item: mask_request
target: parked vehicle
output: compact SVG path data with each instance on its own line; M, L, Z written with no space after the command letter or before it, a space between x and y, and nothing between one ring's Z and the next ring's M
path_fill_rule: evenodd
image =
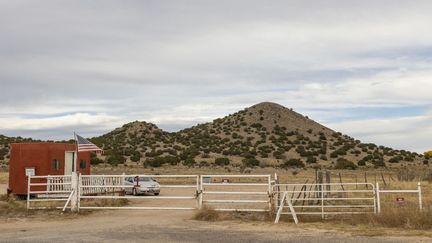
M160 194L160 185L153 178L149 177L145 177L145 176L141 177L135 176L137 177L126 177L125 180L125 185L129 186L133 186L131 187L126 187L124 191L128 194L133 194L134 196L142 194L151 193L155 195L156 196Z

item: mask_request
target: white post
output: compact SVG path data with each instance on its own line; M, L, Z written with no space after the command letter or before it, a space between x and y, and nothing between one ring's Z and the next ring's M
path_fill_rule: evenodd
M279 184L279 180L278 175L277 173L274 174L275 178L275 183L274 187L275 185L276 195L276 207L278 207L280 202L280 188L278 184Z
M199 209L203 208L202 207L203 201L203 176L201 175L198 177L200 178L199 191Z
M326 218L325 217L324 212L324 197L323 188L323 184L320 184L321 190L320 189L321 195L321 203L322 215L322 219Z
M201 176L197 175L196 180L196 205L197 209L200 209L200 177Z
M125 180L125 171L124 173L123 171L121 180L122 190L123 190L125 195L126 195Z
M273 195L272 190L271 179L271 175L268 175L268 194L269 200L268 204L269 208L269 212L271 211L272 205L272 199Z
M82 184L81 177L81 173L79 173L78 178L77 193L78 206L77 208L79 213L80 206L81 196L81 188Z
M417 187L418 187L419 203L419 209L421 210L423 209L422 200L421 184L419 181Z
M285 201L285 199L287 196L287 192L285 191L282 197L282 199L279 205L279 206L276 216L274 223L277 224L279 221L281 214L282 213Z
M376 196L377 200L376 198L377 208L377 212L380 213L381 211L380 195L380 191L379 184L377 181L376 186Z
M27 184L27 210L30 209L30 187L31 177L32 176L28 175Z
M71 211L74 212L78 212L78 198L79 200L78 191L78 177L76 172L72 172L71 177L71 183L72 191L74 191L74 194L71 200Z
M372 186L373 194L374 211L374 214L377 214L377 201L376 198L377 200L376 191L374 187L375 186ZM366 187L367 189L367 184Z

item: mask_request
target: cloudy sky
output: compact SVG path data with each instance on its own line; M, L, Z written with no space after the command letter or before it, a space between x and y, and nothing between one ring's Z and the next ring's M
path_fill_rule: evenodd
M432 1L269 1L241 0L213 1L162 1L130 0L122 1L0 0L0 134L48 139L70 139L74 130L86 136L99 135L130 121L141 120L153 122L165 130L175 131L197 123L211 120L263 101L272 101L294 109L330 127L367 142L422 152L432 147Z

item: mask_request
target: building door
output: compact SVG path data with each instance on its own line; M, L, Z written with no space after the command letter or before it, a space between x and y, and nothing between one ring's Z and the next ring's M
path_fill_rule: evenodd
M65 161L64 174L67 175L71 175L74 170L74 156L75 152L65 152Z

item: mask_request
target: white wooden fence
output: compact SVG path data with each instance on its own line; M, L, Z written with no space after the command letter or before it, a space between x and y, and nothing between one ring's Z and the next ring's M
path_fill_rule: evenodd
M277 206L278 210L275 223L277 223L281 215L288 214L296 218L297 215L321 215L322 219L327 215L354 214L376 213L376 197L374 184L368 183L322 183L320 184L275 184L273 190L277 198L281 198ZM285 208L289 211L284 211Z
M384 190L380 189L380 187L379 183L376 183L376 195L377 201L376 206L378 214L379 213L381 212L381 194L384 193L390 193L394 194L396 193L400 195L407 194L416 194L418 195L418 199L419 209L422 210L423 208L422 195L421 184L419 181L417 184L417 189L407 190L409 189L404 189L390 190L386 189Z
M271 175L201 175L200 188L200 205L211 205L212 208L218 211L242 211L257 212L268 211L272 208L271 194L272 196Z
M27 209L45 209L54 207L55 208L60 208L65 209L65 207L61 207L50 205L38 206L36 202L53 202L64 201L69 202L71 199L73 191L72 188L72 177L63 175L57 176L28 176L27 181Z
M71 176L58 175L36 176L28 176L27 181L27 209L60 208L64 210L68 207L75 211L82 209L132 209L193 210L208 206L219 211L234 211L263 212L271 210L274 205L277 209L277 222L281 215L290 214L297 220L297 215L319 215L323 218L328 215L377 213L381 211L381 193L418 194L419 205L420 211L423 207L421 186L419 182L415 190L381 190L379 184L363 183L283 184L275 184L270 175L112 175L78 175L74 174ZM134 185L125 185L125 177L138 177L160 178L161 196L133 196L125 195L124 190ZM131 200L131 205L125 206L114 206L91 203L101 199L124 199ZM54 202L65 202L65 204L58 204L54 205ZM187 206L180 206L185 202Z
M142 209L165 210L189 210L198 209L199 205L197 199L197 192L199 189L199 175L82 175L79 185L80 194L79 199L79 209ZM162 179L171 179L172 183L159 183L161 188L191 188L194 189L181 195L155 196L135 196L121 195L125 188L133 188L133 185L125 185L124 181L126 177L148 177ZM117 199L144 200L148 201L152 200L161 201L161 200L178 201L193 200L195 206L183 207L176 206L178 203L170 203L166 206L157 206L146 203L150 206L103 206L91 205L93 206L83 205L87 201L96 199ZM181 182L177 182L180 178ZM189 184L185 184L186 181Z

